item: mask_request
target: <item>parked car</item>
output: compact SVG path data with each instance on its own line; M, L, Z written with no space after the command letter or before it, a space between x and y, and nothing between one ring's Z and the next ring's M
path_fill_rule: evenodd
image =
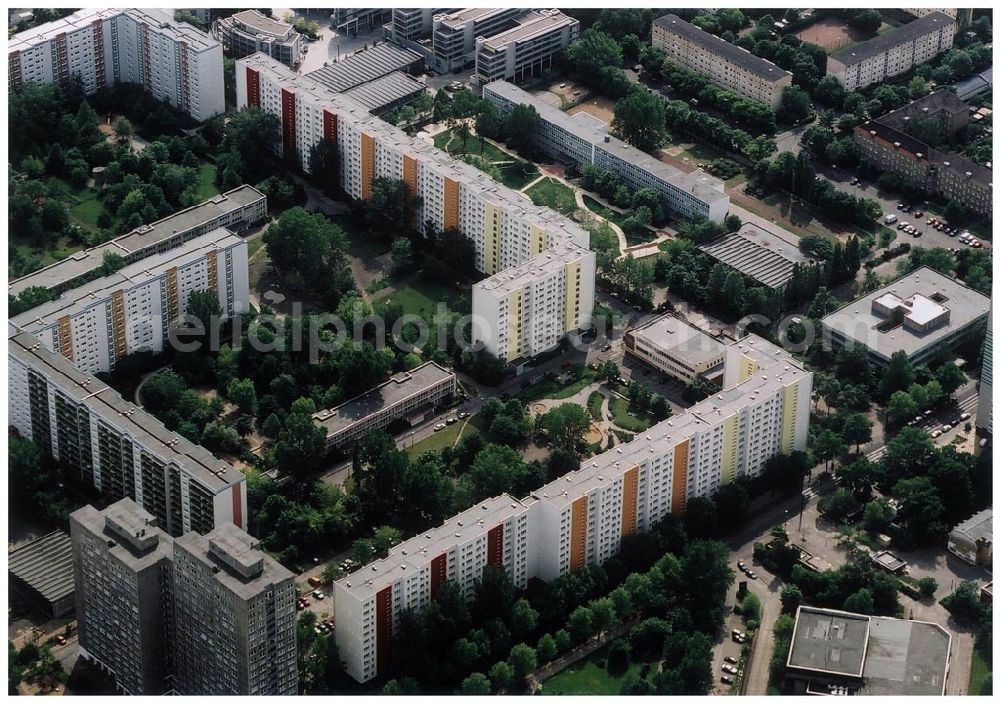
M923 211L918 210L913 213L914 217L918 219L922 218L924 214Z
M929 435L934 439L935 439L941 436L942 432L939 430L935 430Z
M749 569L746 572L747 576L752 580L756 580L758 577L755 572Z
M445 424L441 423L437 423L434 427L434 431L436 432L444 429L445 428Z
M724 684L728 685L732 685L734 681L732 677L725 675L720 676L720 681Z
M952 429L952 425L948 424L944 424L942 428L942 432L947 432L951 430Z
M447 425L451 425L455 423L456 423L458 418L454 416L447 418L446 423Z
M469 414L470 413L462 411L464 412L459 412L457 416L459 420L460 419L465 419L470 416L469 415Z
M729 656L725 656L724 661L728 663L734 664L734 665L738 663L738 661L735 657Z
M740 571L745 571L746 567L745 563L741 560L737 562L737 566Z
M733 666L729 664L725 664L720 668L726 673L734 675L737 673L737 669Z
M733 629L731 633L732 639L737 642L741 643L746 640L746 635L741 631L737 629Z
M922 232L918 230L915 230L912 234L912 235L914 238L918 238L922 236Z
M319 578L314 576L307 577L307 582L314 588L321 586L323 582Z
M969 419L972 415L968 412L963 412L960 416L960 420L964 421L965 420Z
M325 598L325 594L321 591L317 589L312 592L312 596L317 600L322 600Z

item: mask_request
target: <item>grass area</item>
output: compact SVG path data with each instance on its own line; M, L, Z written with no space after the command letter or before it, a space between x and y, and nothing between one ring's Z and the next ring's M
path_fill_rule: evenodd
M198 201L201 202L210 198L219 193L219 191L215 184L215 180L217 169L215 165L202 163L198 169L199 178L198 189Z
M439 431L405 448L405 452L412 458L428 451L435 451L455 445L461 433L462 437L478 433L478 429L467 420L450 425L446 425L445 429Z
M618 695L626 678L633 671L638 673L647 667L651 671L656 667L640 662L631 662L625 671L611 673L607 667L607 655L609 647L606 646L566 668L543 683L542 695Z
M987 675L991 674L992 669L990 660L984 654L979 647L974 647L973 651L969 678L968 695L984 695L982 691L983 684Z
M532 386L516 394L516 398L524 402L529 402L542 399L566 399L578 393L595 381L593 371L577 365L576 370L581 374L576 380L564 386L554 379L547 378Z
M596 214L604 218L621 227L627 218L622 214L602 204L595 199L587 195L583 195L583 201L587 208Z
M501 149L488 141L481 142L476 136L471 136L464 146L459 138L453 135L453 130L447 130L434 136L434 143L437 148L444 150L454 156L469 154L479 156L496 165L500 173L500 181L506 186L518 191L539 176L538 169L533 165Z
M351 247L355 249L358 255L373 258L381 255L389 251L389 245L372 235L362 221L345 215L336 215L327 217L342 229L349 239Z
M248 240L248 260L252 260L257 253L264 248L265 244L262 236Z
M589 395L587 404L588 410L592 418L598 421L602 419L602 410L604 403L604 397L601 393L594 391Z
M552 178L547 178L534 185L525 192L536 205L548 207L567 216L571 215L577 208L574 193L571 188Z
M612 256L616 257L620 254L620 250L618 237L614 231L606 223L598 222L592 222L585 225L590 232L589 248L596 252L604 252Z
M392 300L398 302L402 306L404 314L416 314L424 317L433 316L437 309L437 302L445 302L451 311L456 312L460 306L461 296L452 289L443 285L418 279L414 279L407 284L398 288L383 300L387 301Z
M625 399L618 397L613 397L610 401L609 408L614 424L626 430L633 432L642 432L648 429L652 424L650 419L645 416L636 416L629 413L629 402Z
M514 190L520 190L534 180L540 175L536 166L532 165L530 170L526 170L517 164L509 164L507 165L497 166L501 176L501 182L506 186Z

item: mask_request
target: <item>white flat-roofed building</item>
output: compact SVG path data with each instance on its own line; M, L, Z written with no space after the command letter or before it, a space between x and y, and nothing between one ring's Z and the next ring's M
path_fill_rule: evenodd
M289 24L265 16L256 10L245 10L217 20L213 23L213 33L222 43L224 51L230 57L241 58L257 52L263 52L293 68L299 63L303 47L302 36Z
M454 581L467 599L471 599L475 582L487 566L504 569L518 588L525 588L532 569L532 555L529 540L529 500L521 501L504 494L482 502L451 518L438 527L431 529L392 548L389 555L334 583L334 598L337 646L348 674L358 681L363 682L385 673L391 656L391 640L399 622L400 611L408 608L420 612L434 597L444 580Z
M933 11L911 22L859 44L854 44L832 54L827 59L826 74L835 76L847 92L857 90L907 72L914 67L931 59L952 47L956 28L956 19L940 11Z
M171 326L185 313L191 293L210 290L217 295L223 320L250 310L246 240L221 228L160 254L156 254L111 274L67 291L58 298L14 317L11 322L40 340L49 350L62 354L85 373L110 372L121 358L140 351L162 352ZM207 328L212 321L203 321Z
M856 344L867 348L875 363L886 364L896 351L905 351L914 366L924 362L943 349L953 347L963 341L989 313L990 299L965 285L928 267L921 268L868 295L845 305L821 319L822 332L835 349Z
M466 67L474 62L478 37L490 37L504 31L513 26L515 17L523 13L523 8L467 8L455 12L443 13L434 16L432 22L432 43L435 68L443 73Z
M264 552L258 540L233 525L222 525L204 535L189 532L173 541L173 588L175 608L174 635L175 687L178 695L244 695L294 696L298 694L296 592L293 574Z
M520 501L501 494L392 549L388 556L334 583L338 646L350 676L362 682L384 673L391 656L391 641L400 609L424 609L444 579L455 579L467 598L486 564L504 567L519 588L530 578L553 579L592 564L601 564L620 550L622 538L648 530L667 513L682 514L690 497L706 496L740 476L756 476L773 455L805 449L808 431L812 376L785 351L753 335L727 346L724 390L606 452L585 460L579 469L553 481Z
M983 346L976 416L976 427L988 433L992 433L992 313L988 317L986 336Z
M674 14L667 14L655 20L652 27L652 46L663 51L667 58L682 67L705 76L714 82L745 97L765 104L776 110L780 107L783 90L792 85L792 74L771 62L683 20Z
M346 94L339 93L304 76L298 76L270 58L259 54L237 61L236 81L239 107L258 106L281 119L281 137L277 145L282 154L292 150L301 156L303 168L308 168L308 154L321 141L335 142L339 148L340 184L349 197L364 201L370 197L373 179L380 177L403 181L411 193L419 198L419 207L411 216L412 227L425 233L429 222L436 231L458 230L475 245L475 269L492 276L512 267L528 266L544 251L561 244L580 250L575 257L585 262L589 254L589 233L578 224L548 208L535 206L524 196L504 186L477 169L371 115L365 107ZM593 306L593 266L582 266L580 286L564 287L568 293L580 292L579 300L560 299L552 305L565 313L549 320L549 327L530 338L518 354L531 356L546 350L533 341L554 339L552 346L566 333L567 308L583 330L589 328ZM486 299L473 293L473 316L489 321L497 320L496 313L477 309L477 301ZM493 353L510 359L506 352L494 346ZM491 338L496 339L503 330L492 330ZM533 265L540 269L544 258ZM472 340L484 341L485 334Z
M473 286L474 340L481 341L492 354L509 361L528 358L555 346L564 335L589 328L591 323L596 256L593 252L567 242L544 250L524 263L503 271Z
M545 102L507 81L495 81L484 86L483 97L491 101L502 115L508 114L519 104L533 106L540 116L540 125L534 136L535 145L544 153L554 159L568 161L579 168L591 163L600 170L614 173L633 189L651 188L662 196L671 215L689 219L703 217L718 223L723 221L729 209L729 198L721 181L699 169L686 173L608 134L606 124L585 113L572 116Z
M332 448L355 443L373 429L383 429L396 420L404 419L423 409L431 408L444 402L455 393L457 375L430 361L409 371L400 372L378 386L333 408L322 410L312 415L314 421L327 432L327 445Z
M120 82L137 84L156 99L167 101L171 106L198 121L204 121L224 111L223 68L222 45L209 35L188 24L175 21L171 11L131 8L127 9L83 9L68 16L16 34L8 43L9 87L15 89L25 83L56 83L68 88L73 78L79 78L87 95Z
M568 47L580 34L579 21L554 9L530 12L516 19L517 26L493 37L476 37L476 69L475 76L482 85L498 80L519 80L551 68L554 56Z
M8 395L9 425L56 459L71 478L102 493L108 499L130 498L153 515L168 534L176 536L192 530L204 533L221 524L232 523L240 527L246 526L247 506L244 475L231 465L165 427L159 420L127 401L105 383L75 367L66 357L50 351L32 335L8 326Z
M673 314L667 314L635 329L627 331L624 337L624 347L626 352L688 385L699 378L711 378L721 372L726 348L724 344Z
M57 294L75 287L96 277L104 262L104 254L111 253L121 256L127 265L166 251L220 228L240 233L264 219L267 213L267 200L265 195L251 186L243 185L155 222L143 225L110 241L92 248L75 252L68 257L13 281L9 284L8 293L15 296L32 287L40 287Z

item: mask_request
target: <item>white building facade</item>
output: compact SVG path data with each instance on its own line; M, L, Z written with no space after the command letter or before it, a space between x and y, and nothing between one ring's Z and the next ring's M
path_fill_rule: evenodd
M481 85L498 80L520 80L551 68L555 55L567 48L580 34L579 21L555 9L531 11L516 20L518 26L491 37L476 37L476 64L475 77Z
M121 82L139 85L154 98L167 101L171 106L198 121L204 121L225 111L223 84L222 45L209 35L188 24L175 21L171 11L147 9L84 9L66 17L17 34L8 42L9 86L14 89L27 82L57 83L65 87L78 77L86 93Z

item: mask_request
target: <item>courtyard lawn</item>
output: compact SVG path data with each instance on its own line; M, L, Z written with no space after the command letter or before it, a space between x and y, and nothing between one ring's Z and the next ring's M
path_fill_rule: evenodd
M525 192L536 205L548 207L562 214L569 216L577 209L574 193L571 188L552 178L547 178L535 184Z
M602 204L595 199L587 195L583 195L583 201L587 208L598 215L621 227L626 218L626 216Z
M604 397L600 392L594 391L589 395L587 406L592 419L599 422L602 418L602 410L604 403Z
M96 192L92 196L82 200L68 209L71 218L77 221L80 225L93 230L98 229L98 219L103 209L103 204L97 199Z
M414 458L428 451L434 451L453 446L458 440L460 435L464 437L479 433L478 429L467 420L461 420L451 425L446 425L445 429L439 431L409 446L405 446L405 451L410 458Z
M434 145L454 156L469 154L480 156L497 167L501 176L500 180L505 186L518 191L539 176L538 169L533 165L502 149L487 141L480 142L478 138L473 135L467 141L464 148L460 139L454 135L454 130L447 130L434 136ZM524 165L531 166L525 169Z
M595 381L593 371L586 369L579 378L564 386L554 379L546 378L532 386L517 393L515 397L523 402L530 402L543 399L566 399L578 393Z
M613 397L610 401L609 408L614 424L623 429L633 432L642 432L650 428L651 422L647 416L634 416L629 414L629 402L625 399L618 397Z
M530 170L523 169L518 163L497 166L501 176L501 182L506 186L514 190L520 190L540 176L538 169L532 163Z
M446 286L431 282L415 279L396 290L382 300L387 301L392 300L399 303L402 307L404 314L415 314L424 317L429 317L435 314L438 302L443 302L447 304L450 311L457 312L460 305L461 296L452 289Z
M967 691L968 695L983 695L982 688L985 679L987 675L991 674L991 664L989 658L981 651L979 647L975 647L973 650L970 672L968 689Z
M215 184L215 180L217 169L215 165L203 163L198 168L199 181L198 186L198 201L202 202L218 194L219 191Z
M625 680L631 672L641 673L646 664L642 662L631 662L625 671L612 673L607 670L607 657L608 647L605 646L577 662L567 667L543 683L542 695L618 695ZM648 669L653 670L655 666L650 665Z

